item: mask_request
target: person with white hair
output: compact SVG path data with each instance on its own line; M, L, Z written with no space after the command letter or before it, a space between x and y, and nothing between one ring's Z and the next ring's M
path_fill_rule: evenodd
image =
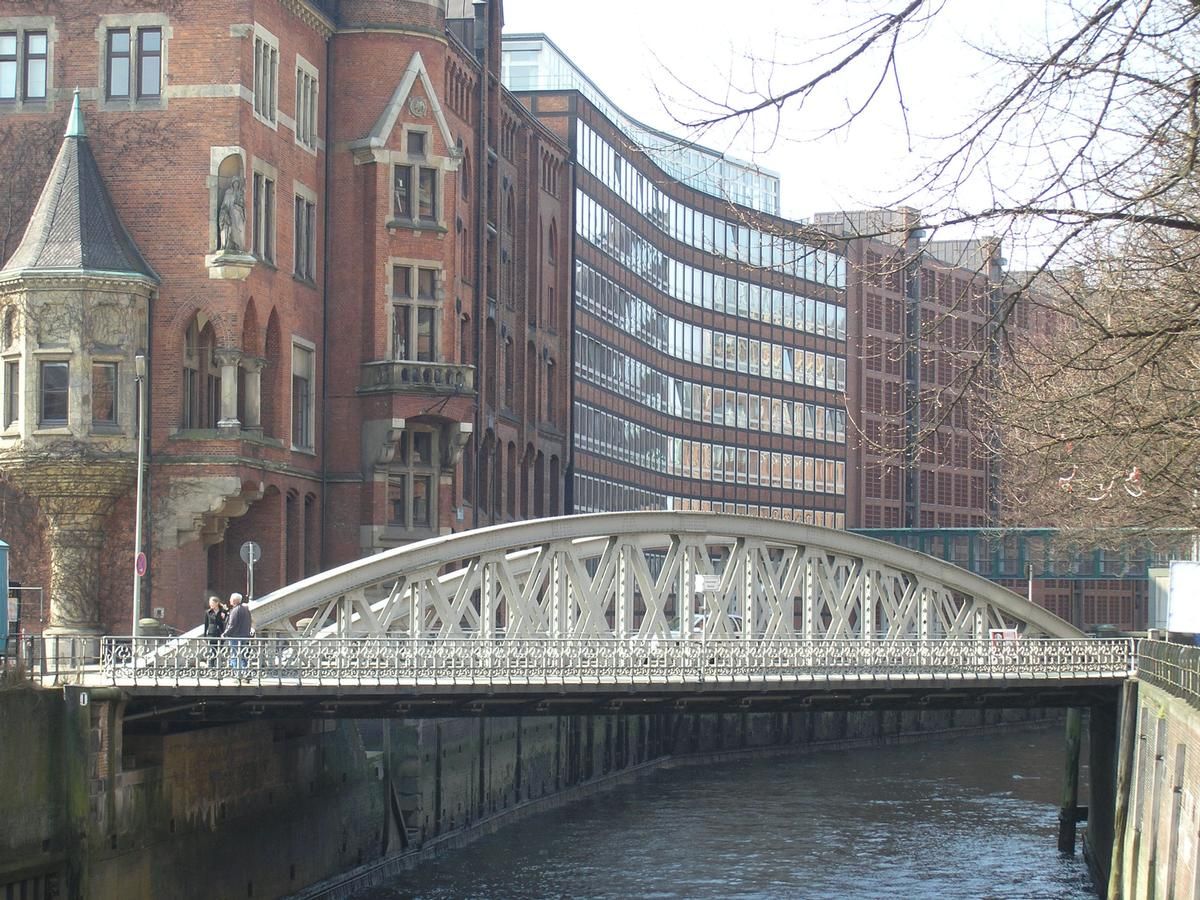
M233 669L248 669L248 654L247 639L251 636L252 622L248 606L243 603L244 596L240 593L235 592L230 595L230 607L222 637L230 639L230 664Z

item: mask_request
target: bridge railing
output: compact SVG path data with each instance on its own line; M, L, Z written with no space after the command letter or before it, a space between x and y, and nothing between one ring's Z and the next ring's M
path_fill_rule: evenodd
M1137 673L1139 678L1185 700L1200 710L1200 647L1190 647L1186 645L1152 640L1139 640L1137 646Z
M549 685L778 683L785 682L886 682L954 680L1122 678L1134 672L1133 642L1126 639L1024 639L1012 641L960 640L919 641L687 639L411 638L303 639L267 637L243 639L104 638L98 668L103 681L120 686L206 686L243 682L284 687L399 685L476 685L539 684Z
M98 637L55 635L21 635L0 643L4 653L0 657L0 683L27 680L46 685L79 683L87 672L95 670L100 658L102 640Z

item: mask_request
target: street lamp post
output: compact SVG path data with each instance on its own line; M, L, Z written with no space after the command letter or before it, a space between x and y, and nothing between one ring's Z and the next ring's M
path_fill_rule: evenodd
M146 408L146 356L140 353L134 359L134 378L137 389L138 412L136 433L137 447L137 462L135 510L135 547L131 637L137 639L141 602L141 591L142 573L140 563L143 541L144 465Z

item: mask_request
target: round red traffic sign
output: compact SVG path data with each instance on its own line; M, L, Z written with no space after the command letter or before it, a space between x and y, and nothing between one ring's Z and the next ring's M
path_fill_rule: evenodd
M147 558L145 552L139 552L136 557L135 562L135 572L139 577L145 575L148 567Z

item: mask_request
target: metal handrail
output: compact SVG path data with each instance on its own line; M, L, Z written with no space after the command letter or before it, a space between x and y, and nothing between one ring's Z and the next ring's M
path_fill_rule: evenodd
M261 637L241 639L104 637L94 674L104 683L120 686L196 686L243 682L284 687L391 685L624 685L758 683L955 681L1123 679L1135 673L1134 643L1129 639L912 640L896 641L713 638L704 640L648 638L420 638L402 637L327 639Z
M1154 685L1184 700L1194 707L1200 710L1200 647L1147 639L1137 641L1137 675L1139 679Z

